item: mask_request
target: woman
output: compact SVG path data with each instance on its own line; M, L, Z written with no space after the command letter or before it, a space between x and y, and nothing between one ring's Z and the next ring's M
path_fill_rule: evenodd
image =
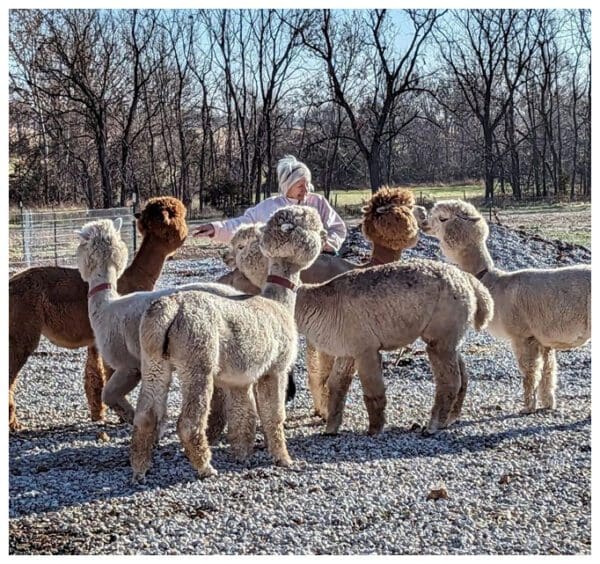
M288 155L281 159L277 166L278 181L280 195L269 198L250 208L240 217L201 225L192 233L196 237L212 237L215 241L225 243L229 242L235 233L242 225L250 223L265 223L277 209L288 205L299 204L311 206L318 211L327 234L323 252L334 254L339 250L346 236L347 231L343 220L323 196L314 193L314 188L311 182L311 173L308 167L294 157Z

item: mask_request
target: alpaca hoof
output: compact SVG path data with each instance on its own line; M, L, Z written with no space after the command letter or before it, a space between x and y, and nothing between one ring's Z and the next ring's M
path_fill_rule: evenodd
M381 424L370 426L369 427L367 431L367 435L372 436L377 435L381 433L383 429L383 424Z
M328 425L325 430L323 434L326 435L333 436L338 434L339 430L339 426L337 425Z
M554 398L553 398L541 402L541 409L551 411L556 409L556 402Z
M276 465L280 467L289 468L291 467L293 463L291 457L288 455L285 456L277 459L276 461Z
M198 469L198 474L201 479L209 478L218 474L217 470L211 465L207 464L204 468Z
M131 481L132 485L140 485L144 484L146 479L145 477L146 471L140 472L136 472L134 471Z
M519 412L520 415L529 415L535 413L536 410L535 407L523 407Z
M15 419L13 422L9 423L9 428L11 432L16 432L24 430L24 426L18 421Z
M459 421L459 415L456 415L452 414L447 418L446 422L445 427L447 427L454 424Z

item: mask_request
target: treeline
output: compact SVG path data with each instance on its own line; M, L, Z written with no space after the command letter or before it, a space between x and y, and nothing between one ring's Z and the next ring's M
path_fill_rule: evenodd
M324 190L392 184L455 182L482 178L487 199L498 189L518 199L527 196L589 197L591 168L591 43L589 10L362 10L356 11L260 10L11 10L9 58L10 200L28 205L53 205L77 202L94 208L124 205L134 192L140 199L170 193L189 203L225 208L262 199L277 190L275 164L282 155L292 153L310 165L317 188Z

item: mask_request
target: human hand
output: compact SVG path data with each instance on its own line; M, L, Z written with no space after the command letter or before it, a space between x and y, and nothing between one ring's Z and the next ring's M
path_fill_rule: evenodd
M214 225L210 224L204 224L199 226L194 230L193 235L195 237L213 237L215 233Z

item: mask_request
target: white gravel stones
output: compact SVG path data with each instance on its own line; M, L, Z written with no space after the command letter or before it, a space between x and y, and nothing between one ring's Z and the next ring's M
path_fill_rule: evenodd
M485 334L469 333L462 347L471 376L462 422L430 439L408 429L427 420L433 389L430 370L420 341L409 358L396 363L396 354L384 354L388 401L387 424L382 436L365 436L367 421L359 383L353 382L340 436L322 436L323 425L311 415L303 351L296 372L298 396L288 412L287 431L289 450L296 463L290 471L272 466L259 433L256 450L247 466L236 463L224 441L212 449L218 477L199 481L181 449L174 429L180 396L176 380L169 399L170 426L155 455L145 486L130 486L129 451L130 429L111 415L106 425L89 422L82 380L84 350L57 349L45 340L21 372L17 390L20 418L29 430L9 436L9 549L11 554L455 554L486 553L515 554L591 553L590 346L559 354L558 410L518 416L523 386L510 348ZM590 262L590 250L536 239L494 224L489 247L499 266L511 268ZM218 259L169 261L159 282L159 287L213 279L226 270ZM347 256L365 255L368 247L354 228L343 250ZM410 255L440 257L435 241L425 236ZM447 490L449 499L427 500L427 494L441 483Z

